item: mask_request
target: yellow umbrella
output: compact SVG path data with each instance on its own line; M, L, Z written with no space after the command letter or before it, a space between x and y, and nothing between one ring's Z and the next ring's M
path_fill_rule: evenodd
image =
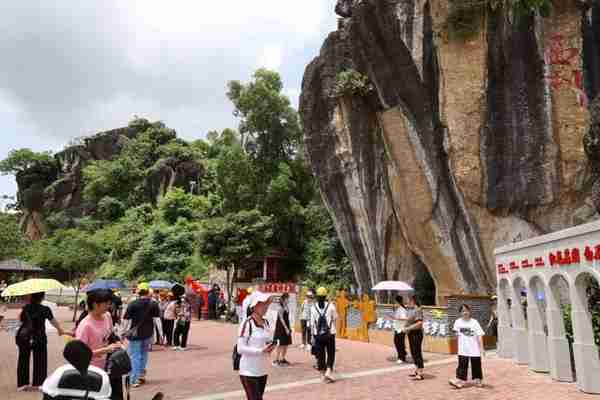
M52 279L29 279L22 282L17 283L9 286L2 292L1 297L11 297L22 296L35 293L44 292L55 289L61 289L66 287L56 280Z

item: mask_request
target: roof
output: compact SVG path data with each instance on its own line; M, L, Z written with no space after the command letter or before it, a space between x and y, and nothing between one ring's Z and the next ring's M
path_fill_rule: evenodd
M44 269L32 265L20 260L14 259L12 260L8 260L0 261L0 271L5 272L42 272Z

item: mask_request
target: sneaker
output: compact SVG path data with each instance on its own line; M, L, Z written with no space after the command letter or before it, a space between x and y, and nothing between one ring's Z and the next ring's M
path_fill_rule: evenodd
M140 382L137 382L132 384L131 385L132 388L137 388L141 386L142 384Z
M278 360L274 360L272 363L273 368L274 367L278 367L280 366L280 362Z
M463 388L463 384L460 380L456 379L450 379L449 382L450 385L457 389L461 389Z
M182 351L187 351L187 348L185 347L179 347L179 349L177 350Z
M285 359L280 361L279 362L280 366L288 366L291 364L286 360Z
M27 391L29 388L29 386L27 385L19 387L18 386L17 391L20 392Z
M304 343L303 345L302 343L300 346L299 344L299 349L303 350L305 347Z
M484 387L483 382L481 380L477 379L475 380L474 381L474 385L479 388L480 388Z
M328 369L325 374L326 379L330 381L330 382L334 382L335 381L332 370L330 369Z
M172 351L176 351L180 348L178 346L174 346L170 349L174 350Z
M395 362L397 362L397 364L406 364L406 361L401 359L399 359Z

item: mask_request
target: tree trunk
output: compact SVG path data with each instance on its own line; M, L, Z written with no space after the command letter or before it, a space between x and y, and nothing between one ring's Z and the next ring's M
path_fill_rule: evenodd
M73 321L71 322L76 322L77 318L78 305L78 301L80 286L80 282L77 282L77 285L75 289L75 299L74 308Z

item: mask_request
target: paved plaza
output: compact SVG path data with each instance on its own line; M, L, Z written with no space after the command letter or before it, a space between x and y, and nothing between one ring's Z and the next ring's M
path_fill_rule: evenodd
M532 373L525 366L516 366L510 361L498 359L491 355L485 362L486 388L467 388L460 391L449 388L448 379L454 375L455 363L454 357L426 354L426 381L414 382L407 376L410 371L410 366L400 366L388 359L393 355L392 349L385 346L338 340L337 371L341 378L337 383L325 385L318 382L316 372L313 368L313 357L294 346L289 353L288 359L293 365L286 368L272 368L269 377L269 386L265 399L272 400L318 399L424 399L428 400L445 399L479 399L502 400L518 399L535 400L592 399L592 396L579 392L574 384L554 383L548 375ZM132 400L149 400L156 391L165 392L167 400L195 400L242 399L239 380L231 365L231 352L236 333L236 326L229 324L203 321L193 322L191 333L191 345L188 352L176 352L158 347L151 353L148 374L148 384L132 391ZM39 400L41 395L34 393L16 393L16 353L14 338L1 331L0 342L0 399L15 400ZM49 338L50 371L64 363L61 355L64 341L52 333ZM62 308L57 317L64 321L69 319L69 313ZM17 311L10 311L8 317L14 318Z

